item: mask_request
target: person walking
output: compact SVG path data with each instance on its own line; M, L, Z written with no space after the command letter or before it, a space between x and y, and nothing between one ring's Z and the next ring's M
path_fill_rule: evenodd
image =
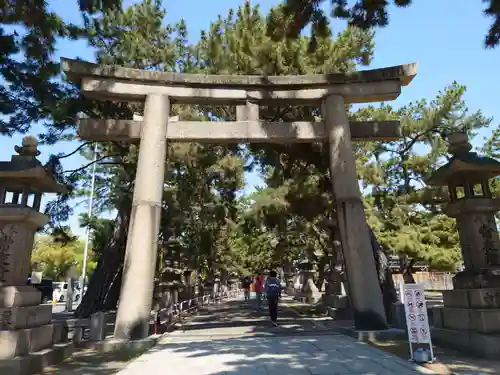
M251 281L249 276L247 276L243 279L242 286L244 290L244 298L245 302L248 302L250 298L250 291Z
M254 287L255 285L255 290L257 302L257 307L259 310L262 309L262 294L264 291L264 278L261 272L256 277Z
M281 295L282 286L281 288L281 281L277 277L277 273L273 269L270 274L266 281L265 286L265 291L266 291L270 317L271 321L274 326L277 326L278 306L279 299Z

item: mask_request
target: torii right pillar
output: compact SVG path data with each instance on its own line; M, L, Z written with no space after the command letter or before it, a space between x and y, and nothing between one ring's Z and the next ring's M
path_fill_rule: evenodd
M355 327L359 330L377 330L387 328L387 321L373 253L360 190L358 181L349 125L345 103L343 97L338 95L329 95L323 99L322 112L325 128L328 133L330 149L330 167L334 201L338 223L341 242L348 280L348 292L353 312Z

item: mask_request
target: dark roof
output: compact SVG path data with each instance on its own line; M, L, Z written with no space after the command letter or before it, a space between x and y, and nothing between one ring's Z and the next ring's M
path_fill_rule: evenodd
M488 179L500 175L500 162L490 157L478 155L476 152L468 152L454 155L448 162L433 173L429 178L427 182L430 185L445 185L449 182L455 180L475 180L481 178L486 178Z

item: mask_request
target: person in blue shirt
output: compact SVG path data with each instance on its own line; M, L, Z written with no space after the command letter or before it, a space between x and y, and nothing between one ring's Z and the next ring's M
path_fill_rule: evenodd
M277 274L274 270L270 272L269 276L266 281L265 286L265 290L267 297L269 309L270 318L273 325L277 327L278 303L279 299L281 296L281 281L277 278Z

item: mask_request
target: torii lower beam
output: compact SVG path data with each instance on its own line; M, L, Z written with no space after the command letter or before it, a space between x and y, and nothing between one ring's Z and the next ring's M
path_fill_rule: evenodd
M323 122L293 122L289 123L279 122L251 121L219 122L177 121L170 121L167 130L167 139L174 142L239 143L251 142L266 143L301 143L318 142L327 140L328 135ZM123 141L135 143L139 141L143 125L142 121L132 120L109 120L79 119L79 137L85 140L100 141ZM358 141L388 141L398 139L400 135L399 121L366 121L366 122L349 122L352 139Z

